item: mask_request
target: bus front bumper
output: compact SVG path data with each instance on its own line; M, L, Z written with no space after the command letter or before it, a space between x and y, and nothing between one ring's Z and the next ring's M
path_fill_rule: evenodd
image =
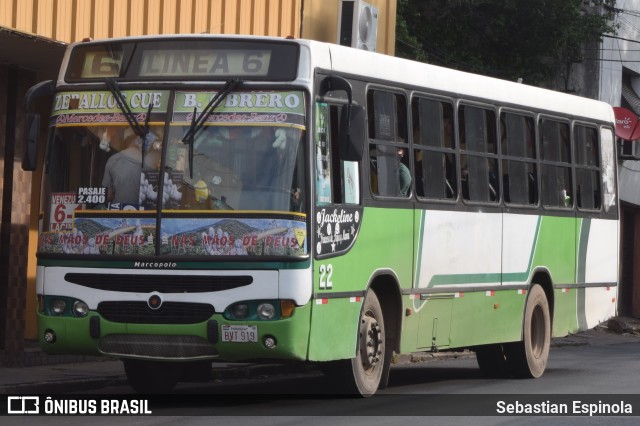
M217 359L227 361L239 361L253 359L272 359L305 360L307 356L309 332L309 305L298 307L292 317L275 321L258 321L252 322L230 321L218 314L214 315L207 321L196 324L138 324L109 322L93 311L85 318L60 317L38 314L38 329L40 348L47 354L72 354L137 359L176 361L187 361L207 359Z

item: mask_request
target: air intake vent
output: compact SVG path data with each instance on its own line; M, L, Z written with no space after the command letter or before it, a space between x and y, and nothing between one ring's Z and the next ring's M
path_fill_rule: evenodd
M146 275L124 274L99 274L69 273L65 275L65 280L71 283L90 288L109 291L144 293L158 292L163 293L197 293L223 291L253 284L252 276L199 276L177 275Z
M105 354L119 356L142 356L171 359L198 358L204 357L209 358L217 357L218 353L214 346L201 337L195 336L148 335L120 335L116 334L106 336L100 340L98 347L101 352Z
M105 319L109 321L119 323L142 324L193 324L205 322L216 312L214 308L211 304L176 302L165 302L158 310L151 310L146 302L118 301L113 302L102 302L98 304L98 313Z

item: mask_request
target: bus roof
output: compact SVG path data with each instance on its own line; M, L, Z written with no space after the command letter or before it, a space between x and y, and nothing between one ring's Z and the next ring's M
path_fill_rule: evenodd
M157 39L174 40L178 39L191 40L222 39L239 40L286 41L296 43L307 48L309 52L308 64L301 64L299 70L309 75L298 75L299 80L311 81L315 67L362 77L366 80L393 82L400 85L418 88L440 94L494 104L543 112L564 114L611 123L615 122L612 106L604 102L551 90L428 64L325 42L301 39L286 39L279 37L273 37L221 34L177 34L127 37L93 41L97 43L113 41L129 41ZM75 46L87 43L87 41L73 43L67 53ZM302 53L300 58L304 62L308 58Z
M444 93L450 96L483 101L493 104L517 107L551 113L553 112L613 123L614 117L611 105L600 101L510 81L474 74L409 60L332 44L316 44L316 42L309 43L312 50L329 48L332 70L379 80L393 81L406 85L432 90L436 93Z

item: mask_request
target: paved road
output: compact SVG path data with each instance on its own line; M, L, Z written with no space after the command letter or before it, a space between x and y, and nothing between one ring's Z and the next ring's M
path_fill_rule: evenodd
M535 380L513 380L487 379L481 376L473 357L440 360L428 363L405 362L392 369L390 387L369 399L337 397L328 393L324 377L316 373L291 372L287 374L271 375L266 372L242 379L222 379L203 385L182 384L173 396L148 400L154 416L127 418L127 424L153 425L160 424L184 426L206 424L243 425L247 424L272 425L316 424L375 425L416 424L537 424L544 421L550 424L637 424L638 418L622 417L567 417L542 419L538 417L496 417L497 401L530 403L569 404L576 400L612 404L623 402L631 405L634 417L640 414L640 381L637 373L640 369L640 337L632 335L615 335L598 330L556 342L551 354L548 369L542 378ZM88 398L104 398L108 395L135 398L130 388L122 381L115 380L102 387L84 390L81 396ZM47 417L47 423L53 426L80 422L81 418ZM111 417L91 417L92 426L112 424L118 419ZM11 417L6 424L33 424L33 418Z

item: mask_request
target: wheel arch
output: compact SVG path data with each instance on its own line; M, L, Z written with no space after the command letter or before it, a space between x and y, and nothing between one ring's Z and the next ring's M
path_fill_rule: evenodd
M529 285L528 290L530 290L534 284L539 284L545 292L549 306L549 311L551 323L551 327L553 327L554 315L554 302L555 302L554 298L553 283L550 272L544 268L536 269L532 275ZM524 310L523 313L524 316Z
M368 287L368 291L374 291L380 303L383 313L388 340L393 342L391 348L399 354L402 322L402 300L398 276L391 270L378 270L371 277Z

